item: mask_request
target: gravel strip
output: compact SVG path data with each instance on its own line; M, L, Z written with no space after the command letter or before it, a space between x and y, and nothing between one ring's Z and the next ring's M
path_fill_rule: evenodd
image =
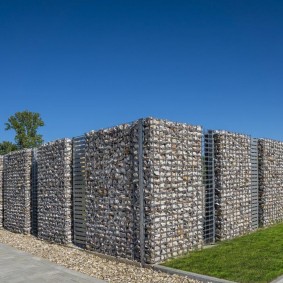
M88 252L60 245L45 242L30 235L17 234L4 230L0 230L0 242L42 258L49 260L63 266L112 283L155 283L159 282L166 283L198 283L199 281L194 280L175 275L170 275L151 270L152 269L138 267L130 264L122 263L112 260L102 258Z

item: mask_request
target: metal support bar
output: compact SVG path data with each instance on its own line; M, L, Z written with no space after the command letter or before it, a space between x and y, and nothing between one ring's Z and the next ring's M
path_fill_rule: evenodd
M139 181L139 185L140 215L140 257L141 265L144 266L145 264L145 237L144 216L144 186L143 165L143 141L144 137L143 130L143 119L138 120L138 163Z
M250 155L251 161L251 193L252 197L251 202L252 224L252 228L256 230L259 226L259 201L258 184L259 186L258 177L259 179L258 170L258 139L252 137L251 142L251 151Z
M214 132L210 129L204 136L204 173L205 195L205 204L204 227L204 242L207 244L215 244L215 185L214 162Z
M86 243L86 224L85 191L85 146L86 142L85 140L85 136L81 136L73 138L73 234L74 232L73 238L74 244L75 244L81 247L84 247Z

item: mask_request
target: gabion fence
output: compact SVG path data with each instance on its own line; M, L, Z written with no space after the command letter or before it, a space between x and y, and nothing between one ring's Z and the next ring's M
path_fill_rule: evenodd
M260 201L259 205L260 209L260 225L266 226L274 223L283 220L283 142L276 141L267 139L259 139L259 187Z
M216 227L215 236L217 240L221 240L230 239L240 235L246 234L254 229L253 224L253 211L251 203L253 198L252 183L251 143L251 138L245 135L223 131L215 131L213 136L214 142L214 159L215 181L215 219Z
M87 248L104 253L149 263L153 263L182 254L190 250L201 247L203 243L203 195L201 153L201 142L202 132L201 127L182 124L148 118L141 121L87 134L86 139L86 238Z
M144 178L145 204L145 220L147 225L145 229L145 233L147 241L145 241L145 257L147 262L152 263L166 260L171 257L180 255L193 249L202 248L203 242L204 189L202 179L202 127L153 119L147 119L144 124Z
M135 215L138 207L134 205L137 198L138 190L134 190L133 179L133 142L131 125L127 124L112 128L95 132L91 132L86 135L86 244L87 248L102 253L130 259L135 259L138 246L138 231L134 229L136 221Z
M59 243L70 243L72 239L72 141L68 139L64 139L51 142L39 147L37 151L37 185L38 235L39 238Z
M283 220L283 142L262 139L258 140L246 135L224 131L209 130L203 135L201 127L150 118L146 118L130 123L89 133L72 139L63 139L48 143L36 149L18 151L0 157L0 227L3 219L3 227L11 231L22 233L32 233L42 239L63 244L73 243L81 247L101 253L150 264L160 262L212 243L245 234L258 228L259 223L264 226Z
M3 226L8 230L15 232L22 233L30 233L31 229L31 207L30 203L31 191L31 177L32 155L32 150L28 149L10 153L4 156L4 170L3 185L4 217L4 222Z

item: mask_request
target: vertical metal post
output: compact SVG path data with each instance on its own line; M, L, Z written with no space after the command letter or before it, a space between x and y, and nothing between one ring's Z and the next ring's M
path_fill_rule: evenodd
M215 242L215 213L215 176L214 169L215 171L214 164L214 133L212 130L208 130L204 137L204 158L203 162L204 168L204 173L205 195L205 205L204 228L204 242L207 244L214 244Z
M251 138L251 151L250 155L251 161L251 193L252 197L251 202L252 225L252 229L257 229L259 226L259 203L258 184L259 186L258 177L259 179L258 172L258 139L254 138Z
M86 242L86 220L85 187L85 153L86 141L85 136L81 136L73 138L73 234L73 238L74 244L85 248Z
M144 266L145 264L145 237L144 216L144 185L143 164L143 141L144 137L143 128L143 119L138 120L138 164L139 184L139 195L140 215L140 257L141 265Z

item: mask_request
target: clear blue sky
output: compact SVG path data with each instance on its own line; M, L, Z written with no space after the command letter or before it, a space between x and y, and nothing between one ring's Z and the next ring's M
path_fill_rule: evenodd
M148 116L195 124L214 129L223 129L251 134L256 137L266 137L283 140L283 1L239 0L235 1L169 0L99 0L45 0L30 1L14 0L1 0L0 8L0 140L11 140L14 133L4 131L4 124L10 115L26 109L41 113L46 125L41 131L46 142L63 137L73 137L92 130L111 126Z

